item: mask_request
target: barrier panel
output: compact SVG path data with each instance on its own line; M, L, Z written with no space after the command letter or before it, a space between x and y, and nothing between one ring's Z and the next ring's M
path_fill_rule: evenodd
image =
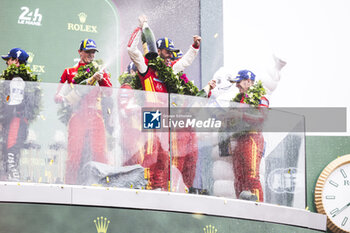
M305 208L305 160L304 117L272 109L260 110L235 103L207 98L93 86L26 82L21 84L3 80L0 85L1 106L0 110L1 136L1 181L8 181L56 184L89 185L189 193L255 200L276 204L301 208ZM275 127L278 122L283 123L281 128Z
M189 122L190 128L184 128L176 127L171 130L172 137L171 150L172 164L176 166L181 159L185 161L182 169L188 169L181 175L186 179L190 179L189 192L219 196L263 201L270 203L301 208L305 208L305 156L304 117L294 114L273 109L259 108L251 108L246 105L233 102L205 98L176 95L170 95L170 115L178 121L185 118ZM171 178L176 188L176 176L176 172ZM183 144L182 151L173 145ZM248 190L254 193L253 197L246 192ZM218 122L222 122L220 127L216 127ZM191 128L194 124L196 122L195 128ZM203 121L202 125L197 123Z

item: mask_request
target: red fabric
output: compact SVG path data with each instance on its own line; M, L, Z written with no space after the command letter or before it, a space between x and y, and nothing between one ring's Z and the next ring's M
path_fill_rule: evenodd
M183 181L188 188L192 187L196 172L196 167L198 156L198 146L196 134L197 133L189 131L192 130L187 128L188 132L172 132L171 134L172 140L171 151L172 165L176 167L181 173L183 177Z
M269 107L269 102L267 98L263 96L262 96L259 104L258 107ZM241 101L240 99L240 103L244 103L245 96L243 94Z
M133 90L131 89L133 89L130 84L123 84L123 86L122 84L120 88L129 89Z
M79 67L86 65L86 63L79 62L76 66L70 68L66 68L63 73L60 80L60 83L64 83L66 82L70 83L74 83L74 81L73 79L77 73ZM99 85L102 86L112 87L112 85L110 81L110 76L104 69L103 74L103 78L99 81Z
M104 69L103 72L103 77L99 82L99 86L110 87L112 87L112 84L110 80L110 74L108 74Z
M237 199L242 191L250 191L258 197L258 201L263 202L263 192L260 181L260 163L262 158L264 146L264 140L263 136L261 132L249 132L237 138L237 145L233 153L233 167L235 178L235 188ZM243 116L243 120L251 124L260 124L264 121L265 117L264 110L269 107L269 102L266 97L262 97L259 106L258 104L259 114L254 113L244 112ZM244 103L244 95L239 103Z
M167 90L165 84L161 81L159 79L156 72L153 68L149 67L148 67L147 71L145 74L141 74L139 75L143 89L143 90L157 92L167 93ZM145 63L147 66L149 61L146 57L145 59Z
M60 80L60 83L66 83L64 82L73 83L73 79L77 73L79 67L82 66L87 65L84 63L80 63L80 62L75 66L70 68L66 68L63 73Z
M122 126L122 137L121 135L123 155L124 157L123 165L127 166L139 164L145 168L149 169L148 180L149 180L148 187L155 189L159 188L163 190L168 190L169 172L169 156L168 135L164 133L157 134L151 131L149 132L142 132L139 127L141 123L141 116L140 109L128 105L135 102L137 97L136 97L134 92L129 90L122 90L125 89L129 89L129 85L125 85L120 89L118 98L119 110L119 119ZM146 102L143 106L147 106Z
M233 153L233 167L235 179L234 183L235 185L235 190L237 198L242 191L250 191L258 197L258 201L263 202L263 192L260 181L260 174L259 169L264 147L264 141L263 137L261 133L248 133L241 136L237 139L237 144L235 149Z
M89 146L92 154L92 160L103 163L107 163L106 150L106 141L104 120L102 117L100 97L104 94L110 96L112 89L104 89L97 87L91 87L89 93L84 96L76 107L76 111L72 116L69 122L68 129L68 157L66 163L66 184L76 184L81 159L84 146L85 145ZM65 69L60 82L68 81L68 83L74 83L73 79L77 73L78 67L86 65L85 63L79 63L78 65L72 68ZM99 82L99 86L111 87L110 76L103 70L103 78Z
M198 49L199 49L200 46L195 44L194 42L192 45L193 48Z
M7 149L11 148L12 147L16 144L18 135L18 133L20 126L20 118L16 117L14 118L13 118L10 124L8 135Z
M137 34L141 29L141 27L137 27L132 34L130 38L127 46L130 47L134 41L137 35Z
M66 163L66 176L65 176L67 184L76 184L77 177L80 166L82 155L84 145L88 145L92 154L92 160L103 163L107 163L106 152L106 143L105 128L101 112L93 109L85 109L84 111L80 111L72 116L69 122L68 143L68 157Z
M149 168L150 173L149 182L149 186L153 189L161 188L163 190L168 190L169 172L169 159L168 148L163 148L160 139L156 134L151 132L146 134L147 133L139 134L133 130L134 134L129 135L127 138L124 136L128 136L126 131L124 130L123 141L129 143L123 143L124 147L124 151L128 151L128 146L135 146L136 138L141 141L145 141L143 148L139 150L124 162L125 166L131 165L138 164L145 168Z
M169 160L170 160L168 148L165 150L159 140L166 140L164 137L160 139L155 133L152 138L148 138L143 149L144 155L140 150L125 164L141 164L143 167L150 168L150 185L153 189L157 188L161 188L164 190L168 190L168 185L170 165ZM197 141L195 133L183 133L184 136L174 139L179 146L173 152L186 156L177 157L174 166L176 166L182 174L184 181L188 188L192 186L195 175L197 158L198 158ZM152 68L148 66L147 73L139 75L142 84L143 90L156 92L167 93L166 85L158 79L157 72ZM145 58L145 64L148 65L149 60ZM177 62L175 61L168 65L172 66ZM188 145L193 148L190 149L183 145ZM187 139L189 135L192 139ZM169 143L169 137L168 141L163 143ZM151 153L146 152L151 150Z
M244 112L243 116L243 120L251 124L261 124L264 122L266 115L264 111L269 107L269 102L267 98L263 96L260 101L260 104L258 105L259 113L261 114L255 114L257 113L250 114L248 110L248 112ZM240 102L240 103L244 103L244 101L245 97L243 96Z

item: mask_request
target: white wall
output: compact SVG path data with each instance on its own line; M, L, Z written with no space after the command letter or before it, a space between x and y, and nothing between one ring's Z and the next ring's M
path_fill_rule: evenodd
M223 0L224 6L224 65L237 71L244 68L250 69L255 72L261 80L266 76L266 70L273 65L271 56L273 52L288 62L282 73L283 76L276 90L270 98L271 107L291 107L342 107L350 105L350 76L349 72L350 62L350 1L345 0L230 0Z

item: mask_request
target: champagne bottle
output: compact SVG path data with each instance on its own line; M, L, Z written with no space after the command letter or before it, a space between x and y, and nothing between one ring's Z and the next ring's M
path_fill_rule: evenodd
M95 85L96 80L92 77L89 78L80 82L79 85Z
M78 84L82 85L89 85L94 86L98 84L96 81L96 80L93 76L85 80L84 80Z
M145 57L147 53L148 55L149 51L146 40L145 35L146 34L142 33L141 38L142 42L143 54Z
M211 86L207 85L205 87L196 94L196 96L203 97L208 97L208 95L210 91L210 87Z
M150 28L146 21L143 25L142 34L142 35L143 48L145 56L148 60L155 59L158 55L155 38L153 32Z
M92 76L91 78L87 80L87 84L90 85L95 85L96 83L96 78L95 80Z

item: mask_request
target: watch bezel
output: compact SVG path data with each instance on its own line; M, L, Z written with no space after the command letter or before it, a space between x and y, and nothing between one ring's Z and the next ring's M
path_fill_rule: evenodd
M323 214L327 215L327 226L332 232L337 233L349 233L349 231L346 231L335 224L329 217L324 208L323 201L322 196L323 198L323 193L324 187L328 178L330 175L332 173L339 167L344 165L350 163L350 154L349 154L339 157L331 162L324 168L319 177L316 183L315 189L314 200L317 212Z

